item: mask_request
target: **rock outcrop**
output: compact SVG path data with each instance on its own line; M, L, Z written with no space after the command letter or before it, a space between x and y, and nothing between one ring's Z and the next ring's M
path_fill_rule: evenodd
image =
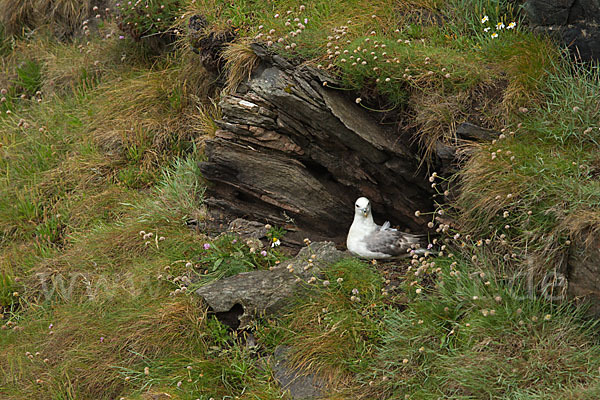
M281 225L293 225L313 236L342 241L351 222L353 203L358 196L369 196L379 214L405 229L423 231L427 221L414 215L415 210L431 209L431 191L424 170L418 170L419 158L410 145L410 138L400 136L394 128L381 125L346 92L334 89L335 81L320 70L303 64L295 65L257 45L252 46L261 61L249 80L240 85L236 92L224 95L221 100L222 115L216 137L206 143L207 162L201 163L202 174L212 183L208 191L207 204L237 215Z
M527 0L524 4L524 8L527 14L529 23L536 32L545 32L556 38L569 48L574 56L584 61L600 60L600 2L596 0Z

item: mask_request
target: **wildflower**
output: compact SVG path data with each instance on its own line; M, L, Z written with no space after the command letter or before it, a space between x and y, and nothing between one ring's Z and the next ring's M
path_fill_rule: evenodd
M304 6L306 5L300 5L299 9L300 11L304 11L306 7Z
M352 292L353 295L357 295L359 294L359 290L357 288L353 288L351 292Z
M405 360L404 358L402 362L404 363L402 364L406 364L410 361L409 360L405 358Z
M481 20L481 22L482 24L487 22L488 20L489 22L489 18L486 14Z
M340 277L341 278L339 278L335 281L339 284L341 284L342 283L344 279Z
M576 106L572 108L573 112L579 112L581 109L577 106Z
M260 254L265 257L267 256L267 253L264 249Z
M101 337L100 338L100 343L103 343L105 339L103 336Z
M418 294L420 294L422 291L422 289L420 288L418 288L414 291Z
M273 237L271 247L275 247L281 245L281 243L279 239L275 237Z
M421 215L421 212L417 210L416 212L415 210L415 216L418 217Z
M145 375L149 375L150 373L149 367L145 367L144 369L144 373Z
M328 287L330 285L330 281L328 280L324 280L322 283L324 287Z
M209 243L205 243L203 246L204 249L207 250L211 248L211 245Z
M546 314L544 318L547 322L548 321L551 319L551 315L550 314L547 314L547 316Z
M314 277L309 278L308 283L311 284L315 282L316 280L317 279L313 276Z
M491 36L492 39L494 39L498 37L498 34L494 32Z
M120 41L121 40L125 39L125 36L121 35L119 37Z
M510 22L506 29L514 29L516 27L516 23L515 22L511 22L511 24Z
M360 97L359 97L355 99L355 102L358 104L360 104L362 100Z
M496 25L496 29L499 30L503 29L504 27L505 29L505 26L503 22L498 22Z
M194 265L190 262L187 262L185 265L186 268L190 268Z

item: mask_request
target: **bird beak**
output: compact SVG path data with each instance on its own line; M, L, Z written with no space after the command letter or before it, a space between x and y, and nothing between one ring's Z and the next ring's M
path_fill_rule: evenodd
M362 209L361 209L363 216L366 217L368 216L368 209L366 208Z

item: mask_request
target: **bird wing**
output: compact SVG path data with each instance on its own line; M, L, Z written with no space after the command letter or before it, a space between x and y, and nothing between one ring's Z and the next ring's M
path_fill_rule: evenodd
M396 229L392 228L391 229L390 223L391 222L387 221L380 227L377 227L381 230L384 230L397 231Z
M380 253L387 254L391 256L397 256L406 255L411 246L421 242L421 238L420 236L398 231L394 229L382 229L387 225L385 224L367 236L364 240L367 250L376 253Z

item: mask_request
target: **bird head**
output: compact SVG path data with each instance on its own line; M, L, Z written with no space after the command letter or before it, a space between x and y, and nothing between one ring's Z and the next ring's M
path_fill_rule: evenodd
M366 218L370 215L371 211L371 207L370 202L367 198L363 197L361 197L356 200L355 205L355 214L363 217Z

